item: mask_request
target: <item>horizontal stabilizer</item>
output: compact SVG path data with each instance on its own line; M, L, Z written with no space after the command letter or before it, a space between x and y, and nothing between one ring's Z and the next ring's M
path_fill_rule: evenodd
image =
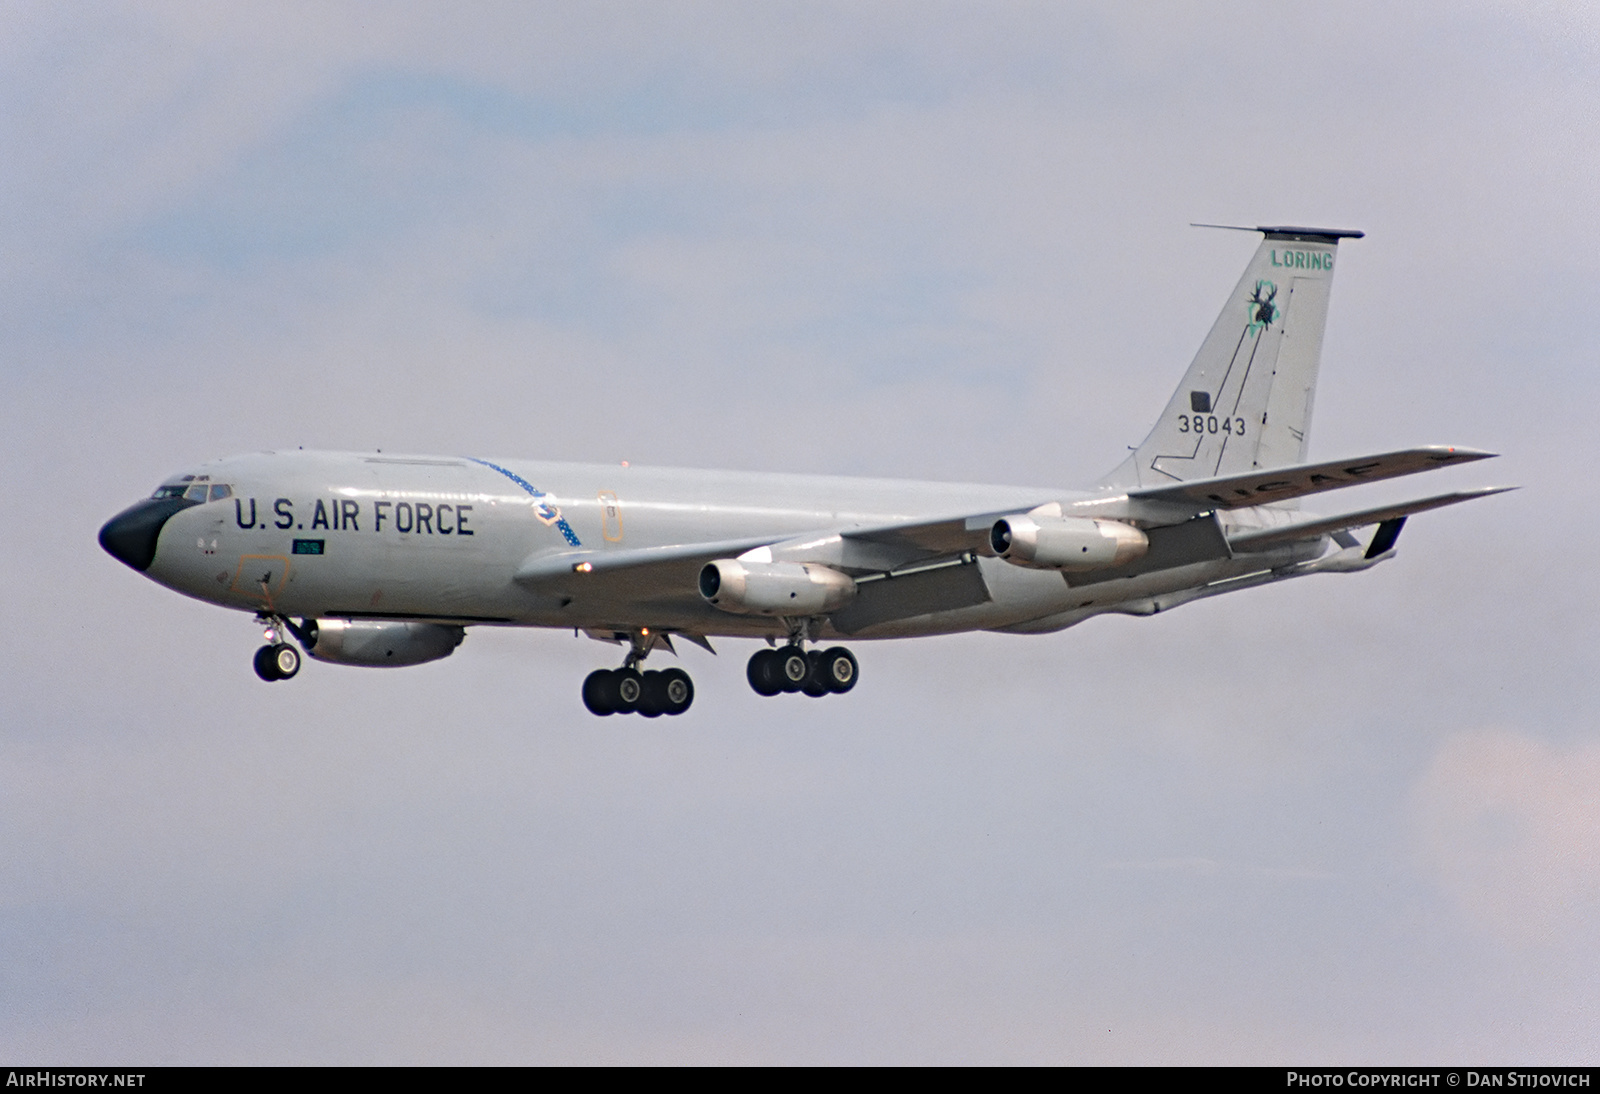
M1237 533L1229 537L1229 545L1235 553L1250 553L1264 551L1293 542L1362 526L1398 522L1410 515L1508 491L1516 487L1487 487L1450 493L1413 501L1276 527ZM1398 524L1393 524L1393 535L1398 535Z
M1460 447L1430 446L1353 459L1273 468L1129 491L1129 500L1191 506L1197 511L1216 508L1231 509L1280 502L1308 495L1493 457L1494 453Z

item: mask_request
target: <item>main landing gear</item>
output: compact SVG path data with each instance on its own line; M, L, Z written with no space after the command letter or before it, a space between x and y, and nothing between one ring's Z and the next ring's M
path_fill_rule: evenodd
M676 667L658 671L653 670L640 672L638 668L654 644L653 636L637 636L623 667L615 670L598 670L590 674L583 683L582 696L585 707L594 715L637 713L649 719L663 715L675 716L684 713L694 701L694 686L688 674Z
M257 621L266 624L265 636L268 643L256 651L253 662L255 672L263 681L270 682L289 679L297 674L301 665L301 656L299 651L284 639L289 635L299 636L293 624L283 617L259 617Z
M822 651L805 651L796 643L781 648L760 650L749 659L746 675L752 689L762 696L771 696L784 692L802 692L810 697L847 693L856 683L859 672L858 663L852 654L844 647L835 647Z
M625 667L614 670L596 670L585 679L582 690L583 703L591 713L602 716L617 713L637 713L647 717L682 714L692 704L694 693L692 679L680 668L641 672L634 668Z

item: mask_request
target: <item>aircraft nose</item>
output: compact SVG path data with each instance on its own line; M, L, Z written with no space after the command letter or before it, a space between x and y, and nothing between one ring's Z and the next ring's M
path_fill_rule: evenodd
M115 558L139 572L145 572L153 562L161 529L174 514L197 503L180 498L146 499L116 515L101 528L98 537L100 546Z

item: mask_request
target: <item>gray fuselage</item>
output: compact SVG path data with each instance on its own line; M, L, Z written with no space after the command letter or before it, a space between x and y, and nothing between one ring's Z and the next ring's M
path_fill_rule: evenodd
M692 569L666 587L639 587L626 575L595 574L592 583L545 582L525 576L542 559L710 543L761 544L955 514L1017 511L1087 495L1059 489L447 457L290 451L250 454L211 461L162 489L181 493L185 483L209 483L209 498L170 514L159 526L146 576L182 593L229 608L311 618L390 618L613 631L652 629L702 635L781 636L786 625L780 620L731 614L711 606L697 593ZM1071 586L1059 572L1027 569L990 557L975 559L987 596L981 603L905 615L852 631L859 638L895 637L983 629L1054 630L1103 611L1151 612L1165 606L1151 599L1320 553L1321 544L1267 556L1213 560L1084 587ZM830 633L829 623L818 620L818 637Z

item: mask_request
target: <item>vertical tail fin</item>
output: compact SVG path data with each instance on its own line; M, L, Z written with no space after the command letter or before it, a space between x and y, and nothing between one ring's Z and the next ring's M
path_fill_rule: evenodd
M1336 251L1340 238L1362 238L1362 231L1263 226L1263 240L1162 415L1143 443L1118 467L1099 482L1100 486L1129 489L1217 476L1304 462Z

